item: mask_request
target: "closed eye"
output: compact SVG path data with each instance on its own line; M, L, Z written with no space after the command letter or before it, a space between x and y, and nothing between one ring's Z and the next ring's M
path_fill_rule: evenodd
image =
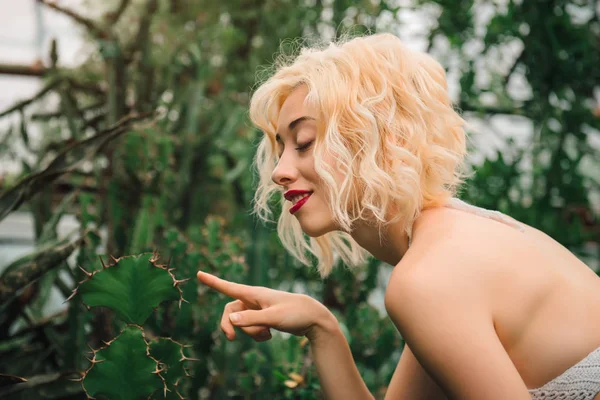
M296 148L296 150L301 151L301 152L305 151L310 147L313 142L314 141L309 141L309 142Z
M294 148L300 152L304 152L308 150L313 143L315 141L309 141L309 142L296 148ZM277 160L278 162L281 157L281 154L277 156Z

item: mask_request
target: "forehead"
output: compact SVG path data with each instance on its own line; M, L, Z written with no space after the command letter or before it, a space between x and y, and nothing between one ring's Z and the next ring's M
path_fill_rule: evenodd
M314 111L310 105L303 103L308 93L308 89L306 85L303 85L293 90L285 100L280 110L277 125L277 131L280 132L284 131L289 123L299 117L304 116L316 117Z

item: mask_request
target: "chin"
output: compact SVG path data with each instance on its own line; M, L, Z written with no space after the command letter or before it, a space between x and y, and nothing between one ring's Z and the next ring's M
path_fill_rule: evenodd
M315 218L314 217L313 221L305 221L308 222L303 224L301 221L301 226L304 233L310 237L316 238L324 235L330 232L338 230L332 220L328 223L317 223L323 221L323 219Z

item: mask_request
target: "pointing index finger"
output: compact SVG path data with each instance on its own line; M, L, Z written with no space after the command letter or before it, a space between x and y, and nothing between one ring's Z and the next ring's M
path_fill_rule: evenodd
M228 281L211 274L200 271L197 272L197 279L207 286L208 286L229 297L241 300L251 301L252 302L256 301L256 292L253 287Z

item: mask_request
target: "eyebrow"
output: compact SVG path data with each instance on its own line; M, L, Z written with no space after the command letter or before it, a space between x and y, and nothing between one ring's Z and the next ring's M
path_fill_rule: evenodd
M310 120L314 120L316 119L308 116L303 116L296 119L289 123L288 130L291 131L299 124L304 121ZM279 133L277 133L276 136L276 141L279 142L281 141L281 137Z

